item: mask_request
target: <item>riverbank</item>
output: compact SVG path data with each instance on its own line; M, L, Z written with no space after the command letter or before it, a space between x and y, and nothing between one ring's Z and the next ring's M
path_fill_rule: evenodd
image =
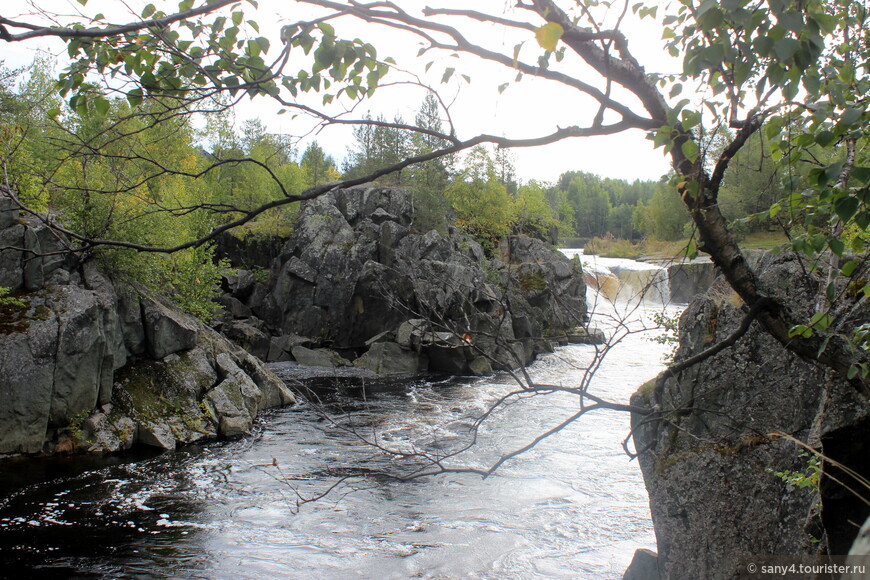
M612 238L595 238L585 241L584 249L591 253L610 258L619 258L663 263L680 262L686 258L686 250L690 243L689 239L670 241L647 239L636 244L626 239ZM788 243L788 239L779 232L753 232L745 236L739 244L741 248L756 251L764 251L783 246ZM576 244L578 240L570 240L569 243ZM559 247L566 247L561 242Z
M134 462L105 458L118 463L40 475L41 479L7 494L0 501L0 542L11 548L0 555L6 570L37 568L42 575L138 575L270 577L342 579L351 576L404 579L420 575L445 578L537 576L610 580L621 576L636 547L655 548L644 487L637 466L622 453L621 443L628 430L628 415L606 410L586 416L487 479L468 474L448 474L411 483L390 478L400 472L401 461L375 452L353 432L392 446L410 445L443 452L467 442L471 420L517 385L507 376L382 384L382 379L328 379L320 375L327 415L307 403L263 413L250 437L189 447ZM469 454L455 460L457 465L483 466L576 412L576 396L529 397L494 416ZM653 333L632 334L614 349L589 389L593 394L623 402L636 385L658 372L666 346L649 341ZM536 383L579 384L596 348L591 345L570 345L543 356L528 369ZM296 491L309 498L339 483L329 496L296 509Z

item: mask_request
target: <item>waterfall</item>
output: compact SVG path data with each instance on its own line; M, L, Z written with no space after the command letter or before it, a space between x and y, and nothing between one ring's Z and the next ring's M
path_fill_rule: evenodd
M583 255L582 250L570 249L561 250L569 257L576 257L581 261L587 285L609 300L630 303L641 301L645 303L668 305L671 300L670 285L668 271L659 265L622 258L608 258L592 255Z

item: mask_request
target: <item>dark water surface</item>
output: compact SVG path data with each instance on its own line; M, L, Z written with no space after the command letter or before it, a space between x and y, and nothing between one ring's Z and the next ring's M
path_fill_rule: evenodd
M646 495L638 467L622 453L621 444L628 431L629 417L615 412L590 413L485 479L471 474L445 474L404 483L389 476L406 472L412 464L382 453L360 441L358 434L400 451L454 449L465 442L473 418L480 415L494 399L516 388L507 375L484 380L427 382L417 379L382 384L337 378L326 392L336 393L326 402L327 418L308 403L264 414L251 437L151 456L7 463L0 466L0 574L4 577L213 578L620 578L636 547L655 548ZM483 425L477 445L450 465L484 467L577 411L576 396L528 397L507 407ZM619 403L658 372L665 347L649 341L649 333L630 335L607 359L590 390ZM537 361L530 370L536 381L575 386L592 355L592 346L570 346ZM320 500L297 507L297 492L307 498L336 487Z

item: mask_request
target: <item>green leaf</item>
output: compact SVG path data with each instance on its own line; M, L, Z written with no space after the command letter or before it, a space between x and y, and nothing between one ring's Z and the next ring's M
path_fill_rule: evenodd
M778 215L782 209L782 205L779 203L775 203L773 204L772 204L769 210L769 217L772 218L776 217L776 215Z
M835 134L828 130L823 130L815 135L815 142L823 147L827 147L837 139Z
M787 61L791 59L800 47L800 41L793 38L783 38L774 42L774 50L778 58L782 61Z
M441 82L443 83L447 83L450 79L455 71L455 69L451 67L450 67L445 70L445 71L442 77Z
M828 313L824 312L817 312L810 318L810 326L820 331L823 331L830 327L830 326L833 321L832 317Z
M154 4L149 3L149 4L145 6L140 16L144 19L146 19L150 17L156 12L156 8Z
M780 134L782 130L782 117L774 117L765 124L765 135L770 141Z
M845 245L839 238L833 238L828 241L828 245L834 253L834 254L838 256L842 256L845 249Z
M564 29L560 24L553 22L549 22L535 30L535 36L539 45L546 50L551 52L555 51L558 42L564 33Z
M317 26L325 35L330 36L335 36L335 31L333 26L326 22L320 22Z
M862 109L854 108L849 107L845 110L843 114L839 117L838 125L843 126L847 126L854 125L861 117L863 113Z
M260 49L263 53L267 53L270 47L270 41L266 38L261 36L261 37L256 38L255 42L259 45Z
M698 249L694 239L691 239L686 249L686 255L688 259L693 260L698 257Z
M96 97L93 101L96 112L101 116L106 116L108 113L110 108L110 104L108 100L102 97Z
M683 110L681 113L681 122L684 129L690 129L696 126L700 123L701 117L700 113L694 111L688 110Z
M812 338L813 333L812 329L806 325L797 325L790 329L788 334L789 338L799 337L802 338Z
M683 143L681 147L682 151L686 158L693 162L698 158L699 152L699 148L696 142L692 140L688 140Z
M846 262L841 269L841 273L845 276L848 277L852 275L858 266L858 262L855 260L851 260Z
M857 198L850 196L846 196L838 199L834 202L834 209L838 217L844 222L848 222L854 216L858 209L860 202Z
M134 89L127 93L127 99L131 107L135 108L141 104L143 100L143 93L142 89L138 88Z

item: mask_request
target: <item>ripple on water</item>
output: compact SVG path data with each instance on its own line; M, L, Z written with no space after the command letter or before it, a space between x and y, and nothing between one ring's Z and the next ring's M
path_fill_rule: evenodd
M37 565L62 572L111 577L126 575L225 578L618 578L637 547L654 547L645 492L637 465L620 453L628 427L626 415L596 411L576 421L488 478L458 473L403 483L386 476L400 472L404 463L371 448L360 436L406 452L422 448L445 455L469 442L474 422L498 398L517 387L503 374L493 380L413 382L366 395L364 402L341 388L330 403L328 420L308 404L265 414L254 436L201 448L56 476L12 489L0 497L0 561L10 569L32 570ZM499 409L478 433L477 445L447 464L485 467L578 411L576 396L529 397ZM612 354L589 388L619 402L658 371L664 347L632 334ZM537 382L578 386L594 349L574 345L542 357L529 369ZM323 500L298 504L324 492L335 486Z

